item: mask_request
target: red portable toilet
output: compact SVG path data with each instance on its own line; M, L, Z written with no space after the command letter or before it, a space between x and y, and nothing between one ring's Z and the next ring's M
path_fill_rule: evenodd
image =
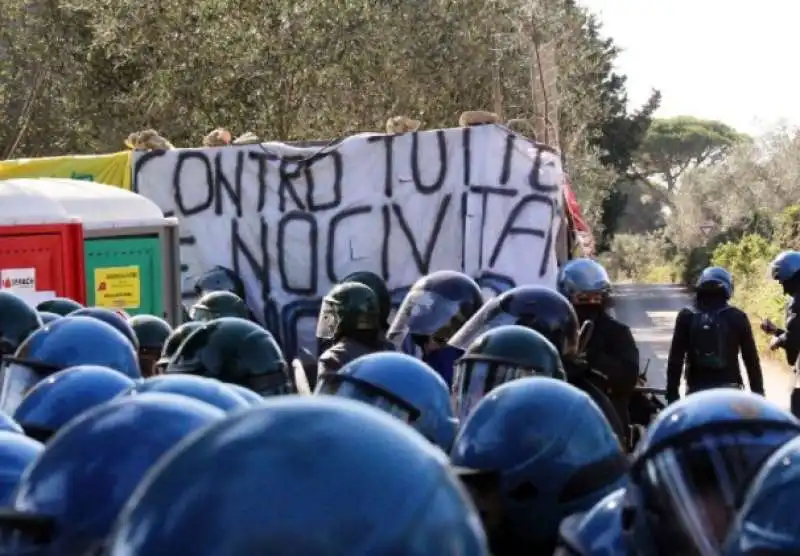
M28 204L33 205L40 201L43 206L52 206L49 212L76 219L80 228L78 251L71 260L81 262L60 267L80 284L80 293L71 297L88 305L124 311L128 314L149 314L162 315L173 324L181 323L179 241L178 219L165 217L159 207L151 200L122 188L80 180L56 178L0 180L0 191L3 184L19 196L28 198ZM0 210L0 219L5 215L4 206ZM5 200L0 196L0 208Z
M14 291L34 304L45 299L55 297L68 297L82 303L86 301L84 269L83 232L80 219L71 214L69 210L59 202L41 194L27 183L34 180L0 180L0 288Z

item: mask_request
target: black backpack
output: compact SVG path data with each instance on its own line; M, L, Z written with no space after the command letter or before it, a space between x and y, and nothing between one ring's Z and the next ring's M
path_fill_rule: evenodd
M690 361L692 365L698 368L710 370L723 370L729 367L726 338L729 332L725 319L721 317L721 313L729 307L725 307L711 311L694 310L690 335Z

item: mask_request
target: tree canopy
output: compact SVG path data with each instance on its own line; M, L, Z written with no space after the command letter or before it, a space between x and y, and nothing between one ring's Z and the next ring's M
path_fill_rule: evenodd
M558 135L572 181L594 225L601 229L603 207L613 195L618 180L630 167L660 100L656 92L647 104L629 115L625 76L613 71L618 49L603 33L597 20L573 0L413 0L405 2L372 2L365 0L214 0L145 2L129 0L0 0L0 9L9 23L0 27L0 153L4 158L116 151L130 132L154 127L178 146L197 146L211 129L222 126L238 134L251 130L265 140L330 139L355 132L381 130L388 116L400 114L422 120L423 128L453 127L461 111L479 109L499 111L503 118L533 118L538 51L543 45L554 50L558 82ZM605 224L613 229L615 216L610 212Z
M718 121L701 119L689 116L680 116L672 118L653 120L638 152L638 163L642 174L646 177L658 177L662 179L668 191L672 192L677 188L680 177L689 169L720 162L733 146L746 138L730 126Z

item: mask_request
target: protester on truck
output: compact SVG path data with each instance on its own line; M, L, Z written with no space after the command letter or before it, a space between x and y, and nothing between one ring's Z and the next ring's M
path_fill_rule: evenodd
M454 271L437 271L418 279L409 291L398 310L387 334L387 338L398 347L409 337L422 352L422 359L439 373L448 384L452 384L454 363L463 354L463 350L448 344L451 338L481 307L483 300L480 288L474 280L462 273Z
M603 376L605 383L604 391L614 406L627 436L630 428L629 405L639 377L639 352L632 333L628 326L610 316L607 311L611 300L611 281L604 267L592 259L580 258L568 262L561 271L558 281L558 290L573 304L581 326L591 327L591 333L586 342L583 356L588 368Z
M784 293L791 297L787 303L784 328L780 328L768 319L764 319L761 324L761 329L766 333L775 336L769 345L772 350L783 349L786 356L787 363L794 367L795 376L800 376L800 367L798 367L798 356L800 349L800 252L794 251L783 251L770 263L770 273L773 279L777 281L782 285ZM791 407L794 414L800 417L800 384L795 384L791 397Z
M694 304L681 310L677 316L667 364L666 398L670 404L679 398L679 386L685 367L687 394L712 388L727 387L742 389L743 385L739 360L740 353L748 375L751 392L764 395L763 377L758 353L749 319L743 311L729 304L734 288L733 278L727 270L719 267L709 267L702 272L696 283Z
M385 341L381 324L381 314L377 296L371 288L358 282L346 282L336 286L323 298L317 323L316 336L320 344L329 346L318 358L317 380L321 379L326 373L335 372L351 361L362 355L383 351L393 350L393 346Z

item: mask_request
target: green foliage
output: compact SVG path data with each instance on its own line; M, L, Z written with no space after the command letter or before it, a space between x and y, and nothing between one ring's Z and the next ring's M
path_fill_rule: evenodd
M648 130L638 154L638 163L644 176L658 176L663 179L669 191L674 191L682 174L688 169L720 161L732 146L744 139L743 135L724 123L711 120L705 120L689 116L681 116L673 118L654 120Z
M766 238L755 234L748 234L736 242L727 242L720 245L714 250L711 260L712 265L724 267L736 277L747 278L766 273L764 261L769 261L781 250Z
M783 249L788 250L800 250L800 205L793 205L786 208L776 219L776 225L773 237L774 242Z

